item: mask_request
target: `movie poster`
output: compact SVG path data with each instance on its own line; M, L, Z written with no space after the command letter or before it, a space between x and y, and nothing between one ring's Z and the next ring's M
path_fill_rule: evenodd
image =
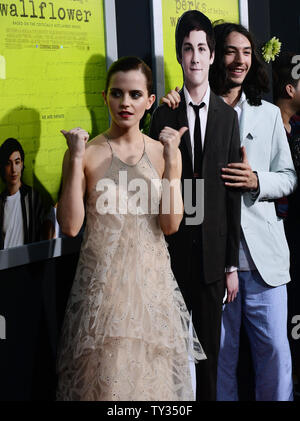
M66 142L60 130L79 126L87 130L92 137L108 127L108 114L104 106L101 94L104 86L106 72L105 49L105 33L103 13L103 2L99 0L0 0L0 145L7 137L15 137L22 145L25 152L25 161L24 182L42 191L52 203L56 203L60 187L62 161L66 148Z
M192 9L199 10L210 18L212 22L221 21L239 23L239 0L210 0L204 1L194 0L190 1L184 0L161 0L162 11L163 29L164 66L165 82L165 93L177 86L181 87L183 82L182 77L182 70L176 59L175 36L175 30L177 22L180 16L185 12Z

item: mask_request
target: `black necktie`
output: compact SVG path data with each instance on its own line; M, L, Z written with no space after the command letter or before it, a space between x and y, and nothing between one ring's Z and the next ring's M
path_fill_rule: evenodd
M199 178L201 177L202 169L202 150L201 129L199 113L200 115L199 110L205 106L205 103L203 102L199 105L195 105L190 102L190 104L189 105L193 107L195 113L196 119L195 118L194 137L194 176L195 178Z

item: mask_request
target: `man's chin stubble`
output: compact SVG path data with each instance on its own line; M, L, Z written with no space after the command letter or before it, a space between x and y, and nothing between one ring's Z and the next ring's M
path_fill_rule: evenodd
M235 82L229 79L227 84L229 89L238 88L236 87L241 87L242 85L242 83Z

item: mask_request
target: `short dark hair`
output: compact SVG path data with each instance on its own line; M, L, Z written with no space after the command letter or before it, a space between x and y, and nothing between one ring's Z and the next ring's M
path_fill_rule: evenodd
M21 144L14 138L7 138L0 147L0 175L3 181L5 182L5 166L7 165L9 158L13 152L19 151L21 158L22 162L24 163L25 154ZM25 169L24 164L23 167L22 173L23 175L24 167Z
M290 52L282 52L278 58L277 57L272 66L273 74L273 89L274 99L275 103L278 99L288 99L290 98L286 90L286 85L290 84L296 88L298 84L299 80L295 79L292 73L296 63L292 63L292 60L296 53Z
M203 30L206 34L207 42L211 55L213 54L215 47L215 38L213 29L212 24L208 17L199 11L197 10L191 10L184 13L179 19L177 23L175 35L176 46L176 50L177 58L182 59L182 47L184 38L189 35L191 31L195 30L199 31Z
M139 70L145 75L148 94L151 95L153 82L152 81L152 72L149 66L141 59L137 57L133 56L127 56L119 59L112 64L109 69L107 75L106 79L105 92L106 94L108 92L109 84L112 76L116 73L120 71L125 72L132 70Z
M245 36L250 42L252 50L252 62L251 67L243 83L242 87L250 104L256 106L261 105L262 93L269 91L269 79L263 59L252 34L242 25L233 23L222 23L214 27L216 41L215 58L214 62L210 68L210 73L209 77L210 85L215 94L220 95L226 94L231 88L231 84L224 64L225 48L226 39L231 32L237 32Z

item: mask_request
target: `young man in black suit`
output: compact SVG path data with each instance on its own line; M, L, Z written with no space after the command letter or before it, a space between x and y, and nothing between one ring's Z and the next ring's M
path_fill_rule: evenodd
M181 99L179 107L173 110L163 103L153 114L149 136L157 140L162 129L166 126L179 130L183 126L189 127L189 131L183 135L180 147L182 158L182 184L186 180L191 180L193 191L190 198L185 193L185 216L178 232L171 236L167 237L173 270L188 307L192 312L193 323L200 341L207 356L207 360L199 362L196 366L196 377L197 381L196 394L197 400L216 400L216 382L222 308L224 293L227 288L227 302L233 301L238 291L238 280L237 273L240 233L240 212L241 204L239 191L225 187L221 177L221 171L228 163L240 161L240 141L237 115L233 109L211 92L208 81L209 69L214 59L215 40L212 26L210 20L200 12L195 10L184 13L178 22L176 30L176 48L177 58L182 67L184 79L184 85L180 93ZM202 224L192 225L187 210L191 205L192 198L198 202L199 198L195 196L196 183L204 178L204 219Z

